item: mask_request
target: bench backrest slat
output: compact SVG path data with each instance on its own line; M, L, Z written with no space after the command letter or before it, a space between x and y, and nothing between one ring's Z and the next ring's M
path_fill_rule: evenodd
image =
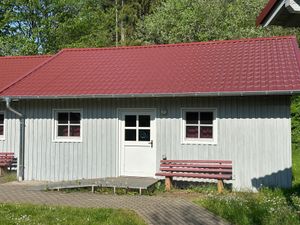
M232 168L232 165L226 165L214 164L216 165L210 164L160 164L160 167L170 167L174 168L179 167L196 168L229 168L227 169Z
M163 160L159 161L163 164L164 163L215 163L228 164L232 164L232 161L230 160Z
M204 172L211 173L232 173L232 169L218 169L218 168L216 169L212 168L214 169L208 168L160 168L161 171L172 171L177 172L175 171L182 172L199 172L206 173Z

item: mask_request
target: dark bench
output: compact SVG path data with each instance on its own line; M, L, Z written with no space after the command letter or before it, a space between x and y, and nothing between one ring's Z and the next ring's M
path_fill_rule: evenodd
M172 184L172 178L175 177L189 178L210 179L214 179L218 181L218 192L222 192L224 185L223 180L232 180L232 161L228 160L160 160L160 172L156 173L156 176L165 176L165 187L168 192L171 188Z
M4 174L7 170L9 167L11 170L14 165L14 161L16 161L16 159L14 157L14 153L8 152L0 152L0 176L4 175Z

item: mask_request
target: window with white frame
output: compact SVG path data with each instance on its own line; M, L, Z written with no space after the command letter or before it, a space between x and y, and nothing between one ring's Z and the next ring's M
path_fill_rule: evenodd
M216 120L216 110L214 109L184 109L183 112L183 141L185 142L189 142L193 143L197 142L202 143L216 143L216 136L217 132L216 131L217 127Z
M5 135L4 137L5 125L5 116L4 112L0 112L0 139L4 139Z
M81 138L82 127L81 126L81 114L80 110L74 110L68 111L56 110L55 113L55 139L58 140L80 140Z

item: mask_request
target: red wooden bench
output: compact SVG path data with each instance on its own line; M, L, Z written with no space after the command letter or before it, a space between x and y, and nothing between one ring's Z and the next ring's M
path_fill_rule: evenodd
M224 185L223 180L232 180L232 161L228 160L160 160L160 172L156 173L156 176L165 176L165 187L168 192L171 188L172 184L172 178L175 177L207 179L214 179L218 180L218 192L222 192Z
M14 153L8 152L0 152L0 176L4 175L4 174L7 170L9 166L10 168L14 160Z

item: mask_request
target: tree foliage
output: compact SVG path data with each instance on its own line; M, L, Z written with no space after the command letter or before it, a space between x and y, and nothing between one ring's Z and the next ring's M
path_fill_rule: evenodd
M138 32L135 38L147 43L173 43L180 42L203 41L226 39L233 39L268 36L283 35L298 35L300 38L300 29L290 29L279 27L273 27L263 28L255 26L255 20L259 13L266 4L266 0L216 0L212 1L206 0L167 0L154 10L154 13L148 16L138 24Z
M71 47L98 47L115 45L116 39L120 41L120 34L123 34L122 44L125 45L134 42L127 37L134 35L136 23L150 12L153 6L158 1L150 0L122 0L30 0L2 0L0 3L0 55L24 55L37 54L54 53L62 48ZM116 27L116 12L117 10L118 22ZM122 24L122 31L120 27Z

